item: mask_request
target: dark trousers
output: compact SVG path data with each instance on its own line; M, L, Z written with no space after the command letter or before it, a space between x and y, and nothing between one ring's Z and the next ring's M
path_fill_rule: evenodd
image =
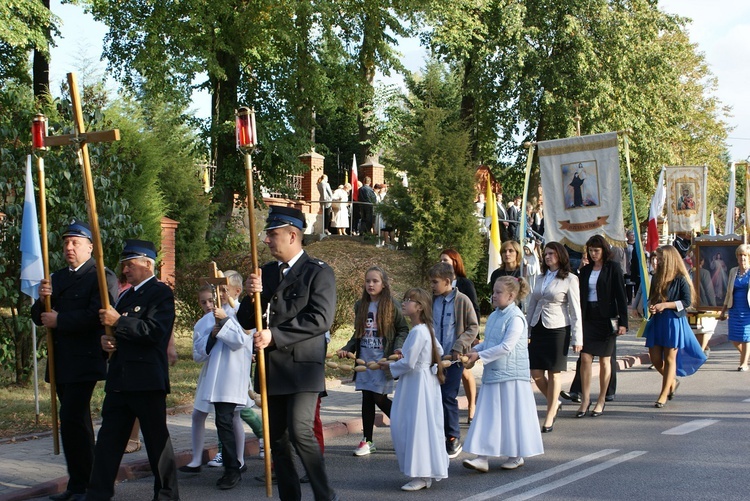
M58 384L56 388L58 397L60 401L60 432L69 476L67 490L76 493L84 493L90 478L94 459L95 440L90 410L90 402L96 381L79 382Z
M615 344L615 348L610 358L611 370L611 375L606 394L606 396L614 397L616 392L616 376L617 370L616 347L616 341ZM571 384L569 392L573 393L582 394L580 371L580 366L581 362L580 355L576 363L576 371L574 379Z
M364 438L368 441L372 441L375 418L375 409L376 405L380 408L383 413L390 418L390 413L392 405L392 401L385 394L381 394L366 390L362 390L362 401L361 410L363 425L363 430Z
M291 446L293 445L307 473L316 501L328 501L334 498L334 492L329 485L323 458L318 441L314 438L313 425L319 392L302 392L288 395L269 396L269 420L271 447L274 469L278 479L279 496L282 501L299 501L301 497L299 478L295 467Z
M236 403L214 402L215 416L215 423L219 439L222 445L222 451L223 465L226 472L234 472L239 474L240 465L240 461L237 455L237 446L234 434L233 420Z
M86 497L86 501L109 501L114 495L114 486L120 463L132 429L135 419L139 420L151 469L154 476L154 500L179 500L175 460L173 449L166 423L166 393L162 391L112 392L107 393L103 403L102 414L102 425L99 432L95 450L95 461Z
M332 215L332 208L325 208L324 206L323 211L323 217L324 221L323 226L324 231L326 230L330 230L331 219Z
M444 427L446 441L452 437L460 440L460 429L457 397L461 383L461 379L463 371L463 364L459 362L453 364L445 370L445 380L441 387L442 401L444 417Z

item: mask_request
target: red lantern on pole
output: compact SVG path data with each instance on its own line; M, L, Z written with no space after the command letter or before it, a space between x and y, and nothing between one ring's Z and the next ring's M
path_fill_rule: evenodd
M45 139L47 136L48 129L46 117L42 114L37 114L34 118L32 124L32 147L34 151L45 150Z
M236 138L237 148L243 151L252 151L255 147L257 143L257 139L255 121L255 113L253 109L245 107L240 107L236 113Z

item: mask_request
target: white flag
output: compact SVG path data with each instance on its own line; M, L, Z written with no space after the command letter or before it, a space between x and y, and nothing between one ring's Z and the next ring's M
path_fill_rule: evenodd
M730 167L730 182L727 206L724 235L729 235L735 232L734 223L734 217L736 201L736 186L735 173L736 167L734 161Z

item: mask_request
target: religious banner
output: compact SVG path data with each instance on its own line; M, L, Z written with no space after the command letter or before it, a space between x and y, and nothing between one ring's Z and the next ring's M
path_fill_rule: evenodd
M623 246L626 240L623 220L619 157L617 132L546 141L537 143L541 174L541 182L544 193L545 240L558 241L577 251L582 251L587 240L595 234L600 234L610 243Z
M706 178L708 170L706 166L667 166L666 171L667 199L667 219L670 233L682 234L687 233L692 235L695 231L699 231L706 226Z

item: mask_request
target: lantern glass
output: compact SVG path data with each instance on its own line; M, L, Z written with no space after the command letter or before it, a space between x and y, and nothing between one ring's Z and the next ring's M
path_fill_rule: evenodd
M35 149L41 149L45 148L45 139L47 136L47 120L44 115L38 114L34 119L32 123L32 147Z
M236 133L237 147L241 149L253 148L257 142L255 127L254 110L245 107L241 107L237 112L236 117Z

